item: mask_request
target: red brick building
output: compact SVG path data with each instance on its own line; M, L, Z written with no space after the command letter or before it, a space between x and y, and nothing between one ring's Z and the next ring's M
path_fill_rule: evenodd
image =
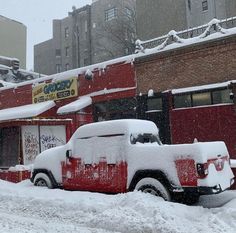
M67 72L50 76L8 87L2 87L0 90L0 168L6 168L19 164L28 164L32 163L36 155L42 151L55 146L61 145L66 143L74 131L81 125L97 120L104 120L118 118L135 118L134 108L136 105L135 95L136 85L134 77L134 67L132 64L132 58L127 57ZM124 103L130 103L132 107L122 108Z
M228 84L208 87L209 90L199 88L194 91L187 87L207 84L211 84L234 80L236 75L236 31L232 29L227 31L218 32L212 35L195 38L184 40L178 37L173 33L158 47L133 55L102 63L66 72L19 84L14 87L1 87L0 92L0 168L6 168L18 163L25 164L32 163L35 156L40 152L50 147L59 145L66 142L78 126L95 121L128 118L135 118L148 119L154 121L160 129L161 138L164 143L181 143L192 142L195 137L194 132L200 132L204 118L209 122L215 119L215 124L205 124L205 133L208 137L200 139L205 140L223 140L230 137L220 134L222 129L218 126L213 135L208 134L207 128L224 122L223 116L229 114L231 120L224 128L232 128L235 120L234 104L229 94L235 90ZM206 111L206 114L210 113L217 117L205 117L205 114L197 124L189 122L188 127L194 124L195 128L191 131L184 127L184 123L189 119L186 111L179 113L188 107L190 112L197 107L198 111L207 106L214 107L214 111ZM190 105L177 107L175 100L186 95L191 101ZM177 95L167 89L188 88ZM235 137L228 145L233 148ZM195 122L195 115L191 113L191 119ZM198 103L194 105L194 98L198 99ZM218 102L214 102L213 96L217 97ZM185 137L180 133L185 129ZM223 108L222 104L231 105ZM181 103L187 103L184 99ZM230 108L230 110L218 110Z
M231 35L192 44L169 50L160 51L149 55L139 57L135 59L135 67L137 79L137 92L139 92L147 94L149 89L153 89L156 92L161 92L166 90L216 83L235 79L236 75L236 34Z

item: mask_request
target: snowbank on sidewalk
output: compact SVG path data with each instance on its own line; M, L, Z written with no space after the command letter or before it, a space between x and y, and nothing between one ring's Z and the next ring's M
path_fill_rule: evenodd
M124 194L110 195L86 192L72 192L61 190L50 190L46 188L38 187L34 187L28 180L17 184L8 183L0 180L0 233L11 232L27 232L31 233L40 232L66 232L95 233L115 232L130 233L194 233L205 232L209 233L222 232L232 233L236 232L236 191L228 191L219 195L207 197L202 197L198 206L190 206L174 203L166 202L159 198L139 192L133 192ZM215 200L221 207L212 209L203 207L209 202L207 200Z

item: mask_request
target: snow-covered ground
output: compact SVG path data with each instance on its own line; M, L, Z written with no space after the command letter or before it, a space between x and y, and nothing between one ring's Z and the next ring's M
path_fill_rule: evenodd
M134 192L125 194L109 195L86 192L72 192L61 190L51 190L41 187L35 187L28 181L24 181L18 184L10 183L0 180L0 233L15 233L56 232L103 233L113 232L132 233L196 233L202 232L207 233L236 233L236 191L227 191L218 195L201 197L199 203L195 206L190 206L174 203L166 202L159 198L139 192Z

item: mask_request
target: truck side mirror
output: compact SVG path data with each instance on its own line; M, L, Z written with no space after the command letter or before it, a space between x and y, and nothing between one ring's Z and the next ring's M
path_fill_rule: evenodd
M71 157L72 159L72 150L67 150L66 153L66 158L70 159Z

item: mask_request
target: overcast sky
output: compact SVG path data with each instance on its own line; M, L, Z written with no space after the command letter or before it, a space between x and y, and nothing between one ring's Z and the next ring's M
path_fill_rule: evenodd
M78 8L87 4L91 4L92 0L0 0L0 15L13 19L22 23L27 27L27 69L33 69L33 46L39 43L52 38L52 19L61 19L67 16L68 12L72 10L72 6L76 6Z

